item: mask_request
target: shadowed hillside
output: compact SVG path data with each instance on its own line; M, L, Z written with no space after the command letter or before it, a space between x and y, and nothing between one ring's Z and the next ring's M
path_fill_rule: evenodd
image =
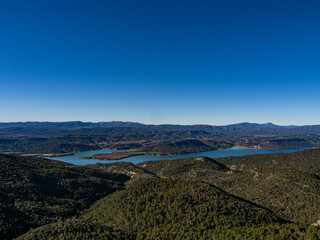
M0 154L0 235L1 239L11 239L29 230L30 227L36 227L56 221L60 218L64 218L69 217L88 207L97 200L119 189L123 188L123 183L129 178L124 175L108 174L86 168L51 160L36 158Z

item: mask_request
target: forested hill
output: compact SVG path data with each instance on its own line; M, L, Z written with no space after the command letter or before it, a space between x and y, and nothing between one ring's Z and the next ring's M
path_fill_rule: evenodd
M250 170L263 167L286 168L290 168L295 169L313 174L320 176L320 148L314 148L316 149L311 149L290 153L263 154L259 155L250 155L238 157L230 157L220 158L219 161L225 164L234 170Z
M166 161L153 161L140 163L136 166L160 177L167 178L179 178L201 180L217 185L226 191L249 200L273 210L278 216L291 221L309 224L317 222L320 218L320 149L312 149L291 153L286 153L255 155L212 159L204 157L191 158Z
M79 218L79 222L83 221L100 226L109 227L125 233L134 235L135 239L193 239L220 238L226 234L229 229L240 227L249 227L267 224L283 223L283 221L268 210L228 194L221 190L211 185L199 182L179 181L175 181L168 179L157 179L153 180L144 180L136 182L125 190L116 193L99 201L95 204ZM40 239L52 235L57 238L60 236L59 231L68 236L85 235L87 234L85 229L80 229L79 233L68 231L65 233L62 232L68 227L68 222L61 224L59 228L56 224L34 230L25 235L20 239ZM97 231L97 235L98 239L102 239L98 234L102 231Z
M170 171L170 175L165 174L166 177L173 177L187 170L196 170L194 169L206 170L218 168L222 170L247 171L251 171L262 168L282 168L293 169L319 176L320 178L320 147L315 149L311 149L290 153L260 154L235 157L225 157L214 159L206 157L200 157L183 159L171 160L149 161L140 163L136 166L142 167L147 170L156 174L160 174ZM178 169L180 170L173 171L173 169Z
M149 179L135 182L124 190L115 193L100 200L80 216L66 221L62 221L35 229L30 231L19 238L25 240L56 239L154 239L176 239L181 240L204 239L317 239L320 234L320 229L314 226L289 223L278 217L271 211L253 203L230 194L210 184L199 181L176 180L166 179Z
M187 139L189 140L184 140L168 143L162 143L141 148L142 151L151 152L159 152L163 154L180 154L198 152L203 152L207 151L216 150L217 148L218 147L210 146L199 140L195 139Z

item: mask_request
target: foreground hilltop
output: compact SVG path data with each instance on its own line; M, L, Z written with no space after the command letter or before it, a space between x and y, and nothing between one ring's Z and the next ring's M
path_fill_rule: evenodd
M36 239L129 239L262 239L317 239L320 235L320 228L309 225L301 225L288 222L276 216L272 211L251 202L229 194L213 185L207 183L183 180L158 179L136 181L125 189L100 200L81 215L72 219L51 224L32 230L18 238L23 240Z
M3 200L2 205L5 213L3 223L10 217L12 225L0 225L7 228L3 239L11 239L8 234L15 224L22 227L20 239L195 239L320 239L320 229L318 225L320 218L320 177L319 173L320 149L312 149L293 153L257 155L214 159L201 157L173 160L144 162L137 165L123 162L90 165L83 167L36 158L2 155L3 163L16 168L17 176L25 176L24 172L34 172L43 178L22 178L32 182L28 190L33 199L14 189L2 188L7 198L12 196L16 199L26 199L19 205L13 204L6 206L7 200ZM48 211L48 207L38 210L36 215L32 215L30 208L20 206L28 206L25 201L33 201L33 205L48 206L53 202L59 202L59 206L52 209L65 208L63 199L69 199L67 202L73 204L85 202L78 210L85 209L81 212L54 211L55 215ZM51 188L62 188L59 198L52 199L51 192L42 187L44 183ZM31 217L39 227L26 232L30 226L30 220L22 221ZM13 174L8 168L1 172L4 180ZM10 214L12 210L19 211L20 215ZM40 223L37 219L48 219ZM65 183L68 190L63 187ZM87 199L88 195L93 199Z
M228 194L216 187L206 183L186 181L183 180L175 181L168 179L156 179L152 180L144 180L136 182L129 186L126 190L118 192L97 202L91 208L78 218L80 222L84 222L94 223L102 228L107 226L115 230L131 235L136 239L199 239L220 238L227 235L228 230L241 227L247 228L264 224L280 224L284 222L268 210ZM54 224L34 230L21 237L20 239L43 239L52 235L58 238L62 236L66 236L70 239L74 236L86 236L87 231L74 232L64 231L70 223L66 222L59 225ZM100 231L97 231L96 238L100 238Z

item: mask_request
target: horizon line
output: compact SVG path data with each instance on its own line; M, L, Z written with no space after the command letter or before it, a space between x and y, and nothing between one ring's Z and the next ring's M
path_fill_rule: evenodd
M91 123L110 123L115 122L140 124L145 125L153 125L157 126L162 125L176 125L187 126L198 125L219 126L224 126L242 124L248 123L249 124L255 124L264 125L271 124L277 126L281 126L286 127L295 126L299 127L304 126L311 126L320 125L320 124L301 124L303 125L295 124L286 124L284 125L278 124L271 122L248 122L248 121L225 124L217 125L219 124L199 123L186 124L180 123L156 123L158 124L153 123L149 123L133 121L114 120L108 121L86 121L76 120L56 121L40 121L34 120L36 121L31 121L27 120L29 121L0 121L0 124L21 123L68 123L72 122Z

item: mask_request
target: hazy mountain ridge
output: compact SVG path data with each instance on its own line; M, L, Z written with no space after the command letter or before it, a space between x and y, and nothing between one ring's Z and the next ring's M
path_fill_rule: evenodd
M243 123L220 126L201 124L190 125L168 124L161 124L157 125L151 124L145 124L134 122L123 122L119 121L105 122L99 122L95 123L91 122L72 121L68 122L16 122L0 123L0 128L24 128L61 129L69 130L73 129L90 128L103 128L126 127L143 128L141 129L158 130L166 131L199 130L208 132L227 133L253 135L281 135L304 134L320 134L320 125L290 126L282 126L269 123L262 124L245 122Z

